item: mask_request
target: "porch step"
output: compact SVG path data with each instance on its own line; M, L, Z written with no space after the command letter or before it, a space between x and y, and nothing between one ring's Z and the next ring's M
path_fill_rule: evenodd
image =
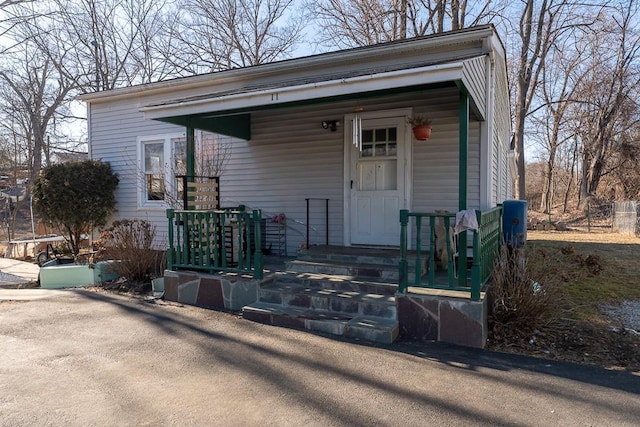
M325 311L283 306L259 301L243 308L243 318L262 323L291 328L309 330L343 336L353 339L359 339L381 343L390 344L399 336L399 325L397 320L373 316L350 316L343 314Z
M344 275L333 275L314 273L303 273L283 272L272 275L260 285L258 301L243 308L243 318L274 325L310 330L383 343L390 343L397 338L399 329L395 293L397 289L396 284L358 279Z
M316 310L322 312L329 312L352 317L360 315L382 317L396 320L397 314L394 295L388 293L389 289L384 294L353 289L348 282L336 282L308 279L298 280L290 278L276 278L273 282L262 284L259 293L259 301L289 307Z
M400 252L396 249L378 249L347 247L316 246L303 251L298 258L287 262L286 270L292 272L348 276L354 278L397 283L399 279ZM425 254L422 266L422 274L426 273L427 259ZM409 266L409 274L415 274L415 263L411 262Z
M397 283L370 279L366 278L355 278L351 275L323 274L322 273L294 272L280 272L263 282L265 286L276 281L280 283L293 283L302 284L313 288L328 289L340 291L353 291L372 294L395 295L398 287Z
M386 249L351 247L329 246L314 246L300 252L298 259L301 260L323 262L329 262L359 264L369 264L397 266L400 260L400 251L397 249Z
M299 259L288 261L286 267L287 272L308 273L312 273L330 275L338 275L370 280L384 281L398 283L399 277L399 269L398 264L371 264L347 262L325 261ZM416 268L412 268L410 263L409 273L414 274ZM426 267L423 267L423 273L426 272Z

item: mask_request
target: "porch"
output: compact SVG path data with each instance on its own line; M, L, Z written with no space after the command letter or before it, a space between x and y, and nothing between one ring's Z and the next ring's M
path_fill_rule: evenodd
M501 237L501 207L484 212L477 211L478 229L468 231L471 237L468 251L448 249L446 259L436 259L436 221L445 225L445 241L467 246L459 234L454 241L453 230L455 214L401 212L401 245L397 248L375 248L320 245L301 250L296 258L264 256L261 230L263 223L260 211L250 211L241 208L206 211L168 211L169 235L168 270L165 274L165 299L211 308L242 311L244 318L265 323L390 344L400 336L416 340L435 340L482 348L486 339L486 301L482 291L489 277Z

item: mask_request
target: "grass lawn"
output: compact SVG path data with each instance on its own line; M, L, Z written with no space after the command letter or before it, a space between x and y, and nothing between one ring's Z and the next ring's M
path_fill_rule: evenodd
M598 306L604 303L619 303L626 300L640 300L640 238L611 233L547 232L527 232L529 251L546 251L552 258L551 263L557 270L558 278L566 283L566 289L570 300L585 309L578 311L577 315L593 315Z

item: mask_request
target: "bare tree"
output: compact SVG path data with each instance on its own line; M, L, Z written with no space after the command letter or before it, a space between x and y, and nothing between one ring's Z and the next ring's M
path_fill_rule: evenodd
M570 117L571 107L578 99L581 85L587 74L583 64L586 60L581 51L580 46L576 45L582 37L582 32L576 28L574 32L569 34L563 39L556 40L549 54L549 61L545 61L541 68L541 82L537 96L542 104L538 111L532 112L532 124L542 129L543 149L546 155L545 168L545 176L539 210L550 213L555 192L555 170L558 165L560 151L564 145L574 140L574 133L573 122Z
M4 94L2 110L12 133L23 144L31 181L37 177L44 160L50 162L52 128L70 118L68 106L82 76L75 73L69 73L62 64L70 60L71 47L60 44L56 33L50 25L52 14L47 8L35 3L23 3L11 7L8 12L11 31L4 36L11 40L11 48L4 53L4 60L0 68L0 80Z
M518 32L521 40L519 57L517 61L517 71L514 112L514 131L512 145L514 151L517 174L517 181L515 187L515 198L524 199L525 195L525 169L524 148L525 120L530 108L538 78L542 68L540 62L544 60L546 53L545 49L549 48L549 40L551 35L550 26L556 14L551 14L545 24L545 15L548 9L548 0L543 0L536 14L534 15L535 4L534 0L527 0L520 18Z
M155 1L145 2L149 5L145 8L141 7L135 14L137 17L136 21L140 31L137 44L133 50L131 58L134 70L133 74L139 83L149 83L179 76L183 67L175 65L175 52L186 49L179 35L179 14L174 3L168 0L161 2Z
M320 27L319 42L330 48L344 48L368 45L422 35L460 29L465 27L489 22L502 13L504 6L490 0L475 2L470 7L467 0L434 0L308 0L307 7Z
M180 29L173 34L181 43L182 51L176 53L172 59L175 67L191 73L209 72L224 69L242 67L270 62L288 57L301 37L303 24L302 18L293 8L295 0L184 0Z
M15 5L20 3L24 3L33 0L2 0L4 1L0 1L0 9L2 9L9 6Z
M42 163L43 154L47 145L47 133L50 125L58 113L62 105L70 100L71 92L76 86L77 82L58 72L51 60L45 56L31 43L25 43L21 45L22 54L21 59L10 64L5 63L5 67L0 70L0 78L5 96L2 98L10 105L5 105L3 109L10 111L16 131L27 144L28 159L31 181L35 180L39 173Z
M28 8L18 8L15 6L32 2L32 0L5 0L0 2L0 54L2 54L9 51L22 42L22 39L13 39L11 36L12 32L16 26L28 19L32 19L38 15L25 14L24 10L32 10Z
M175 69L169 67L170 63L165 61L160 48L163 44L163 36L170 14L173 10L170 0L161 1L143 0L80 0L71 3L65 0L55 0L50 11L51 17L47 22L48 28L56 34L57 44L71 51L72 59L60 64L70 74L81 75L81 91L106 90L129 85L159 80L175 75Z
M514 131L511 144L514 150L517 173L517 179L515 183L515 196L519 199L525 199L525 136L527 132L527 119L530 114L548 57L554 46L564 38L570 36L576 29L588 27L594 23L599 6L592 6L583 3L579 4L568 0L523 0L523 7L519 13L518 24L516 32L518 39L518 51L511 62L514 66L514 77L512 81L515 86L515 96L512 103L514 119Z
M594 26L589 45L591 50L587 53L592 62L590 64L590 79L581 87L584 98L580 106L579 119L579 135L582 142L582 195L586 197L596 194L602 177L622 166L613 159L623 160L626 156L615 156L621 152L628 151L636 136L635 130L638 125L638 98L640 86L640 70L637 63L637 59L640 52L640 28L634 27L638 14L638 2L632 1L622 5L616 10L609 9L607 15L603 14L600 25Z

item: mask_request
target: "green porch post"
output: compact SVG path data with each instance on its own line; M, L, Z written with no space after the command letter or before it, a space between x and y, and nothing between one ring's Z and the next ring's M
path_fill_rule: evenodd
M458 211L467 210L468 186L468 179L467 175L468 163L468 141L469 119L469 96L467 91L462 87L460 91L459 108L459 202ZM467 234L464 232L459 234L458 247L458 286L467 286Z
M192 178L195 174L195 128L188 126L186 128L186 175Z

